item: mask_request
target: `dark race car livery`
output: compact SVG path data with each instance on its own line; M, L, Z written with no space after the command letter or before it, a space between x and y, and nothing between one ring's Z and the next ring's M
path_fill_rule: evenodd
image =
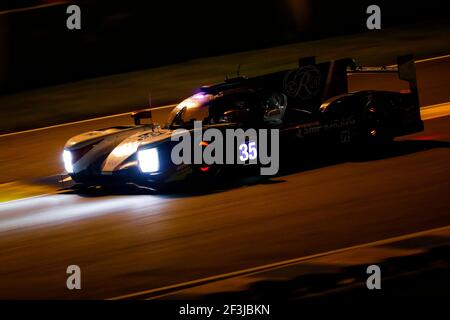
M86 186L131 183L153 187L200 176L218 174L225 165L213 164L174 164L170 156L176 142L171 139L175 130L183 128L192 133L194 129L194 121L202 121L203 129L213 128L223 131L230 128L278 129L282 157L286 149L297 151L312 145L380 145L399 136L422 131L423 127L420 112L414 62L412 55L398 57L397 67L357 67L351 59L342 59L316 64L313 57L300 59L298 68L250 78L237 77L215 85L201 87L197 93L183 101L172 110L165 125L161 127L151 124L141 124L141 118L151 118L151 109L132 112L136 124L107 128L85 133L71 138L64 147L63 156L66 171L73 181ZM402 92L371 90L348 92L347 77L349 73L376 73L381 72L398 72L399 78L409 83L409 90ZM208 141L197 141L193 138L193 145L207 145Z

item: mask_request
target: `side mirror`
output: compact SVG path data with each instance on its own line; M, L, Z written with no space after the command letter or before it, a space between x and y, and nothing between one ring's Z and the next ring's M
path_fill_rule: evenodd
M141 119L151 119L152 117L152 115L151 110L147 109L143 109L145 110L141 110L135 111L131 113L131 117L133 118L135 125L140 125L141 123Z

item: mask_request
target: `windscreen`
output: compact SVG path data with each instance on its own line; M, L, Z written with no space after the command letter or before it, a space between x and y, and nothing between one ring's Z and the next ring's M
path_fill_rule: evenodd
M165 126L171 128L176 127L181 127L185 126L192 125L193 121L204 121L209 115L209 103L214 97L210 94L198 93L188 98L183 101L173 109L169 115L168 119Z

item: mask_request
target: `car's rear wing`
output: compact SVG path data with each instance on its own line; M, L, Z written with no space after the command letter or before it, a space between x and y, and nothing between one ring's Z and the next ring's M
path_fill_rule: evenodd
M412 54L397 56L397 65L385 66L358 66L354 59L346 58L328 61L329 62L316 63L314 56L310 57L300 58L298 63L300 69L313 67L320 71L322 78L321 84L322 88L322 93L321 97L322 102L336 96L348 93L348 75L362 73L376 74L383 73L397 73L399 78L409 82L410 94L414 101L415 105L419 106L418 92L415 67L414 58Z
M399 56L397 58L397 65L383 66L372 66L366 67L362 66L358 66L354 63L354 59L352 62L347 68L347 74L364 73L370 73L374 74L381 73L397 73L400 80L408 81L409 84L410 94L415 97L418 106L419 103L417 82L414 58L412 54L407 55Z

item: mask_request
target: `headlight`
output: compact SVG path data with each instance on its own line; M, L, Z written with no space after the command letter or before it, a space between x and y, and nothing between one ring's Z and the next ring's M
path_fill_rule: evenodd
M138 154L138 161L140 169L142 172L147 173L155 172L159 170L159 160L157 148L150 148L152 149L147 149L139 151Z
M70 151L66 150L64 150L62 155L65 169L67 172L68 173L73 173L73 169L72 154Z

